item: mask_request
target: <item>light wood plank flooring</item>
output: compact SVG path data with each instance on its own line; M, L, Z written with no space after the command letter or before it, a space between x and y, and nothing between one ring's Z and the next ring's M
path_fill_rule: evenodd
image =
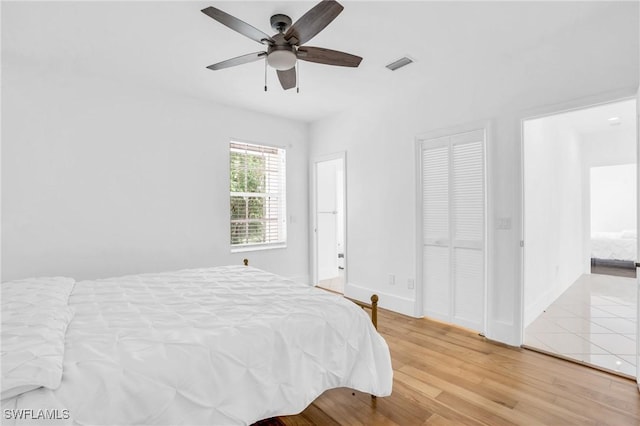
M379 330L390 346L394 371L393 394L389 397L372 400L369 395L347 389L336 389L325 392L300 415L281 417L280 421L286 425L547 425L640 425L640 396L635 382L599 371L520 348L512 348L489 342L472 332L425 319L415 319L380 309Z

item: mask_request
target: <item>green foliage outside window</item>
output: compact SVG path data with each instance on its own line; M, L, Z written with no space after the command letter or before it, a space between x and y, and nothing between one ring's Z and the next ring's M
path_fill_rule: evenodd
M230 236L232 245L258 243L265 241L265 205L266 177L265 156L231 151L230 156L230 188L231 194L230 201L231 223ZM257 195L250 197L249 192ZM236 193L245 193L240 195Z

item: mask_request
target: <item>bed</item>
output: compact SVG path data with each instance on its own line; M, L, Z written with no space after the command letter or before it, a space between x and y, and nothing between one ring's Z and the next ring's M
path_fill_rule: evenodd
M632 268L637 258L637 234L636 230L628 230L619 232L593 232L591 236L591 252L592 264L613 264L621 266L629 265Z
M209 425L250 424L262 419L299 413L327 389L347 387L381 397L390 395L393 376L388 345L375 329L364 310L340 296L248 266L227 266L76 282L66 278L22 280L2 284L2 372L3 424L40 422L58 424L205 424Z

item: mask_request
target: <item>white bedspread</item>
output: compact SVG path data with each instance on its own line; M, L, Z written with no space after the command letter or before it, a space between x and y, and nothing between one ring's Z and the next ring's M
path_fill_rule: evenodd
M54 424L133 424L210 425L249 424L264 418L300 412L326 389L343 386L380 396L390 395L392 383L392 371L388 346L372 326L368 315L360 308L343 298L251 267L231 266L155 274L145 274L111 279L77 282L69 301L76 314L67 331L62 382L57 390L41 388L3 402L3 409L44 410L68 410L69 420L55 420Z
M625 231L621 232L594 232L591 236L591 257L598 259L619 260L636 261L637 257L637 239L635 231Z

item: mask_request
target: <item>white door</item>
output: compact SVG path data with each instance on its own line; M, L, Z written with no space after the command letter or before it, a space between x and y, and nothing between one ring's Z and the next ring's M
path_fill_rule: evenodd
M316 196L317 244L318 281L334 278L338 276L338 227L337 194L337 160L332 160L316 163L316 175L317 183Z
M422 222L423 240L422 254L423 308L426 315L476 330L484 332L485 296L485 217L484 129L421 141Z

